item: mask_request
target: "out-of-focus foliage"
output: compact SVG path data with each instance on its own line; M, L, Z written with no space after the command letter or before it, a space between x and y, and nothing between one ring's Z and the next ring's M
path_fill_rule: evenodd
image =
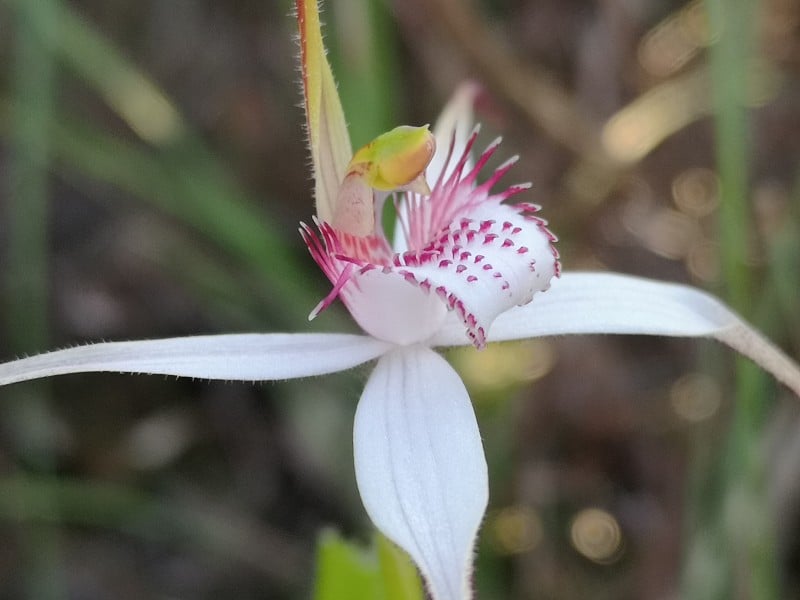
M336 600L347 598L354 600L423 600L423 595L421 582L415 568L407 556L384 537L377 535L374 549L368 551L347 542L335 533L325 531L319 538L317 556L317 569L315 581L315 600Z

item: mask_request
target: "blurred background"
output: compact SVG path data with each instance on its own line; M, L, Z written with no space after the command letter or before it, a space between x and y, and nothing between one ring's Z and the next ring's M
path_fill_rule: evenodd
M0 355L3 359L96 340L118 340L235 331L356 330L337 304L309 325L305 316L328 290L295 231L313 212L296 58L295 26L289 0L1 0L0 16ZM486 141L503 134L502 159L518 153L522 158L505 182L533 181L523 200L542 204L567 269L607 269L696 285L720 294L797 359L800 348L800 3L790 0L684 2L661 0L336 0L325 5L326 36L356 147L397 124L430 124L459 82L471 78L484 86L477 111ZM490 465L491 503L481 536L475 585L484 599L800 599L800 442L797 398L709 342L597 336L538 340L449 353L475 401ZM69 376L0 390L0 599L293 599L313 596L315 542L324 527L367 546L373 535L357 496L352 469L351 419L369 367L322 379L252 385L104 374Z

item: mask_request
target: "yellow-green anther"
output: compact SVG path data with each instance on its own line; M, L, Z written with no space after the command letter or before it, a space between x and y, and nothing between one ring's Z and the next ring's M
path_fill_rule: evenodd
M349 165L347 172L360 174L371 188L383 191L390 191L403 188L418 179L429 163L435 151L435 138L426 125L421 127L400 126L379 136L356 152Z
M375 219L374 190L386 192L397 190L406 190L429 196L430 190L425 179L425 170L435 153L435 139L426 125L421 127L401 126L379 136L356 152L348 165L344 179L340 186L333 212L333 226L338 230L360 236L367 236L375 233Z

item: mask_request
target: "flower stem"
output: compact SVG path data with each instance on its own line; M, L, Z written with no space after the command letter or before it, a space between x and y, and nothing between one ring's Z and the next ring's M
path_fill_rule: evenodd
M19 353L43 351L48 343L47 307L48 287L47 235L49 191L49 131L55 104L56 63L40 34L43 30L53 35L58 28L50 0L38 2L17 2L12 6L16 37L13 76L13 109L16 114L12 120L9 171L9 190L6 217L8 225L8 258L5 278L6 298L4 318L9 351ZM3 406L9 429L14 434L18 455L32 470L47 472L53 468L53 431L47 382L37 382L13 389ZM65 595L60 559L58 524L33 524L21 528L20 545L24 563L27 597L48 600L61 598ZM34 499L37 505L53 507L53 498L46 493ZM23 498L11 497L22 503Z
M773 526L770 514L764 512L765 492L762 429L769 406L765 382L753 365L741 359L736 364L735 394L736 400L731 429L721 457L712 468L719 472L713 477L722 483L710 499L716 510L704 511L706 517L716 513L709 535L728 550L727 564L721 567L723 584L709 595L707 590L696 589L691 597L724 598L737 594L765 600L777 597L778 581L774 557ZM712 36L717 38L710 51L713 86L717 163L721 185L722 199L719 216L722 277L725 295L732 306L746 317L753 317L756 302L754 283L748 261L754 241L749 193L749 162L748 115L745 107L752 53L752 25L756 3L752 1L724 0L705 0Z

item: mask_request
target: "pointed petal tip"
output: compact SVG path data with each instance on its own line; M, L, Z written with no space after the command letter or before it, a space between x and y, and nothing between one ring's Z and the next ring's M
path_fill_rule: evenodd
M498 166L496 170L500 171L501 170L506 169L512 166L517 163L520 159L520 154L515 154L510 157L505 161Z

